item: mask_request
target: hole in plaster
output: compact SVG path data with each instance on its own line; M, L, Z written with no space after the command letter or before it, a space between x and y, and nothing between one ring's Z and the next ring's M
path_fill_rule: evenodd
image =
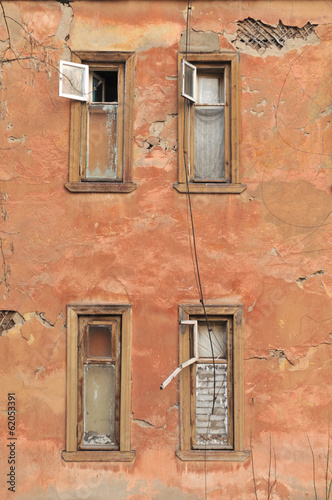
M311 34L315 34L315 27L318 25L313 25L309 22L301 28L294 26L286 26L280 20L277 26L268 25L259 20L248 18L236 24L240 27L237 31L237 41L242 42L260 52L271 47L277 47L279 50L283 48L287 40L296 39L306 40Z
M18 312L14 311L5 310L1 310L0 313L0 336L4 333L6 333L17 324L22 324L24 323L24 319Z

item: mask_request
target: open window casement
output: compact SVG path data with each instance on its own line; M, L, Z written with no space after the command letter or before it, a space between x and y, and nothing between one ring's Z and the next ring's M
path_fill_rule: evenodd
M188 367L190 371L191 386L193 390L191 397L191 443L193 449L202 449L206 447L210 449L233 449L233 429L232 392L231 388L232 384L232 346L231 323L230 318L221 319L217 316L208 318L208 324L205 318L199 317L181 321L180 325L190 329L183 334L188 336L190 359L183 361L162 384L160 389L164 389L175 376Z
M94 102L105 102L105 79L101 77L101 76L94 72L90 72L90 83L91 101Z
M124 123L124 65L114 65L105 63L93 65L60 61L60 85L59 90L60 96L86 102L82 104L80 112L82 119L81 127L82 133L82 138L79 156L79 173L81 181L104 182L123 182L123 145Z
M89 94L89 67L88 65L76 63L60 60L59 73L59 96L71 99L83 101L87 101Z
M196 78L197 70L195 66L184 59L182 59L181 64L181 95L192 102L196 103Z
M60 67L60 95L71 99L70 110L71 116L70 135L69 180L65 185L70 192L108 192L127 193L133 191L138 186L132 181L133 155L133 108L135 57L132 52L82 52L78 51L72 54L73 62L69 63L62 61Z

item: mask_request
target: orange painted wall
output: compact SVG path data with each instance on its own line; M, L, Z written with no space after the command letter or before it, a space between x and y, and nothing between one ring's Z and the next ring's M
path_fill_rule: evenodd
M34 59L2 65L0 117L1 309L18 311L25 320L0 338L0 499L13 498L7 487L7 393L16 393L17 412L17 499L92 499L207 499L239 500L255 498L251 459L243 463L185 463L174 456L179 446L179 397L177 380L160 392L160 384L178 364L178 304L198 301L188 237L187 199L172 187L177 178L177 56L181 32L185 31L186 1L74 1L68 6L53 1L22 1L2 1L8 20L13 50L23 53L32 40ZM270 443L275 452L277 479L272 498L298 500L314 498L310 442L316 458L316 486L319 498L324 498L329 413L331 409L332 277L331 197L332 9L327 1L193 1L192 29L218 33L221 48L241 51L242 180L248 187L241 195L193 195L192 201L203 290L206 301L244 304L245 390L245 447L252 445L258 498L266 498ZM65 463L60 456L65 444L66 345L66 305L73 302L133 304L132 377L132 447L137 453L132 464ZM70 50L136 51L134 126L134 180L139 187L131 194L72 194L63 187L68 178L70 100L58 97L58 59L70 59ZM281 49L269 49L263 54L235 42L237 22L250 17L271 25L303 26L309 21L316 26L317 40L307 42L297 39ZM1 58L16 58L12 49L6 52L3 45ZM6 39L6 25L1 17L0 38Z

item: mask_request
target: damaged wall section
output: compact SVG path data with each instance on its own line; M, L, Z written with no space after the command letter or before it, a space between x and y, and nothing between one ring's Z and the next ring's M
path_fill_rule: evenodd
M24 323L24 318L16 311L5 310L1 310L0 313L0 336L2 336L2 334L6 333L11 329L17 324L21 324L20 325Z
M288 40L301 40L306 42L313 35L318 39L315 30L316 25L307 22L303 27L291 26L284 25L281 20L279 22L277 26L269 25L249 17L241 21L237 22L238 27L236 42L243 43L261 53L264 53L266 49L271 48L283 49Z

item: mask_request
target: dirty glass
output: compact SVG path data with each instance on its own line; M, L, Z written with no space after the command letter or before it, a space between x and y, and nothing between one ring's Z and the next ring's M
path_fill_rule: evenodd
M198 79L198 104L220 104L224 102L224 80L218 76L200 76Z
M207 325L205 321L198 321L198 358L212 358L212 353L210 339L211 338L213 349L213 354L216 359L227 359L227 321L221 321L217 322L213 321L209 321L209 325L211 330L209 337L208 329Z
M193 96L194 92L194 81L193 76L194 70L190 67L186 65L184 68L185 74L185 83L184 90L186 95Z
M97 75L92 75L92 102L103 102L104 100L104 84L105 86L104 80Z
M87 100L85 93L87 90L86 85L87 75L85 66L77 64L63 62L60 66L60 74L62 85L62 93L69 97L83 99Z
M112 357L112 327L109 325L88 325L88 357Z
M115 365L88 364L84 366L84 427L83 444L90 445L110 445L115 443Z
M225 164L224 160L225 154L225 115L223 106L201 106L195 106L195 115L194 126L195 130L194 149L194 180L221 180L225 178Z
M196 67L183 59L181 63L182 65L182 82L181 95L186 98L190 100L195 102L196 97L195 95Z
M217 446L228 445L228 406L227 383L227 364L215 364L216 375L215 380L215 392L214 389L214 369L213 364L196 364L196 446L207 445L210 447ZM216 396L213 414L212 414L214 391Z
M91 104L88 108L88 118L89 122L88 127L89 132L88 137L88 154L86 174L86 178L117 179L117 137L118 115L118 104Z

